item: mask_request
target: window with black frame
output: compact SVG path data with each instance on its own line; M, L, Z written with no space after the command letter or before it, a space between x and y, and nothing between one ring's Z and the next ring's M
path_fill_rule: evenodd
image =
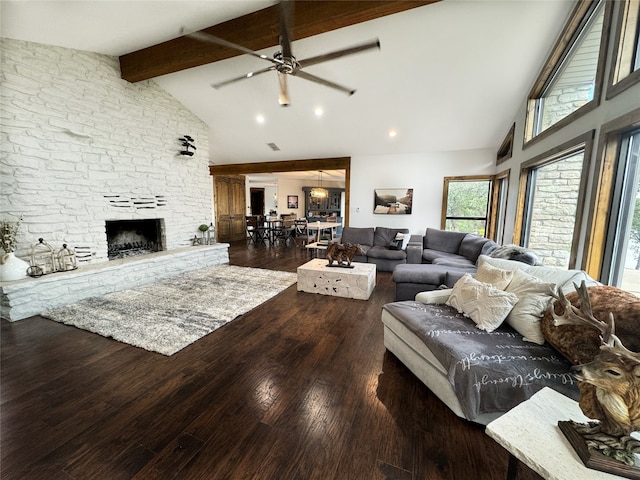
M486 237L488 229L493 176L471 176L469 177L445 177L443 189L443 213L441 226L444 230L479 234Z

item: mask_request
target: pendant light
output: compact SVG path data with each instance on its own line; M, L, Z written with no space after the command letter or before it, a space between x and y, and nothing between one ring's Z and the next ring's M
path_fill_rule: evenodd
M321 169L319 172L319 186L311 189L310 194L311 198L318 199L323 199L328 197L328 191L324 188L322 186L322 175L323 171Z

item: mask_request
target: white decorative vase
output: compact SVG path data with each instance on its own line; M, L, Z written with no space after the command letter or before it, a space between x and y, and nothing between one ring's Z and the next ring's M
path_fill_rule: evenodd
M29 263L15 256L13 252L3 254L0 258L0 281L3 282L16 281L27 277L27 271L30 266Z

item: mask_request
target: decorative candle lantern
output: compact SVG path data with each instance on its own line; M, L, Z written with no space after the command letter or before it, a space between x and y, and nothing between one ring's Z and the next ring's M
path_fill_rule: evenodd
M66 242L62 247L57 254L58 267L58 271L66 271L73 270L77 269L77 260L75 251L67 246Z
M37 276L56 272L56 264L54 250L50 245L41 238L40 237L38 243L34 244L31 250L30 262L34 272L37 272Z
M214 244L216 243L215 230L215 226L211 222L209 228L207 231L207 244L209 245Z

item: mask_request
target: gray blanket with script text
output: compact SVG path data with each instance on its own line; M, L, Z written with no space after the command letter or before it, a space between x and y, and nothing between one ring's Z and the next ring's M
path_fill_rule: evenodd
M466 418L473 419L483 413L505 412L530 397L539 390L546 386L577 400L579 396L576 380L570 372L571 364L547 344L539 345L524 341L521 335L506 325L501 326L493 332L489 333L476 327L472 320L456 312L455 308L439 304L424 304L413 301L388 303L384 308L422 340L447 371L449 380L459 400Z

